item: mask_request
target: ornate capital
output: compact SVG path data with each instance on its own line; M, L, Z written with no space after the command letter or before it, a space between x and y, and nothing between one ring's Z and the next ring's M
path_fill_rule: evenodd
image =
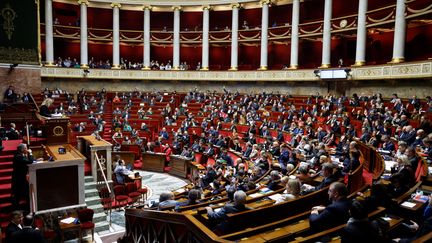
M212 7L209 5L204 5L203 7L202 5L202 10L212 10Z
M111 3L111 5L109 5L113 8L118 7L116 8L121 8L121 4L119 3Z
M77 1L79 5L84 4L88 6L89 4L88 0L79 0Z
M146 10L147 9L151 11L153 7L150 5L145 5L144 7L143 5L143 10Z
M239 3L233 3L230 5L232 9L235 8L240 8L241 6L241 4Z
M260 0L260 4L261 6L264 5L268 5L272 4L272 0Z
M179 10L177 11L181 11L182 7L180 6L173 6L172 9L174 11Z

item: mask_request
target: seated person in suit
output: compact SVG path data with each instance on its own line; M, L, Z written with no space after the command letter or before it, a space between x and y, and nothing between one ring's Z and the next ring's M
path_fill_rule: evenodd
M13 234L18 231L22 230L23 213L20 211L13 211L11 215L11 220L7 226L6 231L6 239L5 237L6 242L10 242L12 234Z
M351 203L349 199L347 199L348 193L347 187L343 183L335 182L330 185L328 192L329 198L332 203L326 207L322 206L316 206L312 208L310 217L309 218L310 226L312 230L321 230L329 228L346 223L349 218L349 210Z
M163 192L162 194L161 192L159 199L158 210L162 210L165 208L172 207L176 206L177 202L174 199L174 194L171 192Z
M17 129L16 131L16 127L15 123L10 123L10 128L6 133L6 137L10 140L14 140L19 139L20 133Z
M234 203L232 204L229 203L224 206L219 210L215 211L210 207L206 207L208 218L214 222L217 226L215 227L223 232L225 232L229 230L233 230L226 221L227 219L227 214L234 213L245 211L250 209L245 205L246 201L246 193L243 191L236 191L234 194Z
M126 167L123 160L119 160L116 167L115 166L114 172L118 184L124 184L126 181L126 177L133 172L126 168Z
M324 178L320 184L314 189L318 190L321 189L329 185L334 182L338 179L334 172L334 165L330 163L324 163L322 167L322 175Z
M345 227L342 232L341 236L341 240L343 243L348 242L358 243L365 242L380 242L378 228L374 226L374 224L368 220L368 212L366 207L362 201L354 200L351 205L349 211L350 217Z
M279 184L281 181L281 176L280 176L278 171L276 170L274 170L270 172L270 180L268 184L267 183L267 188L271 190L275 190L277 189Z
M192 205L193 205L197 204L201 196L201 194L199 190L197 189L193 189L188 192L188 199L185 201L181 202L177 202L175 208L175 209L177 212L180 208L181 207Z

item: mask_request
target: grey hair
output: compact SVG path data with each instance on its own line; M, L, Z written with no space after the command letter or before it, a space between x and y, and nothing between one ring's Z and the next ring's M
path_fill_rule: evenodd
M236 205L244 205L246 202L246 198L247 196L245 192L241 190L239 190L234 193L234 201Z
M21 143L17 146L17 150L20 152L23 152L24 150L25 148L26 150L27 146L25 143Z

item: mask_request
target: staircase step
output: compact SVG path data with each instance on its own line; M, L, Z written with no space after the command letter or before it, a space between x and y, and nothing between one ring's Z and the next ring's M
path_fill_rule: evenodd
M9 183L7 184L0 184L0 194L10 194L11 192L11 184Z
M12 154L8 155L0 155L0 162L12 162L13 160L14 155L10 155Z
M88 197L92 197L100 195L98 194L98 190L96 189L86 189L85 192L85 196L86 198Z
M96 183L94 182L87 182L89 183L85 183L85 190L94 189L96 189Z
M91 176L85 176L85 183L89 182L93 182L93 177Z
M11 168L7 169L1 169L0 172L0 177L5 176L11 175L13 170L14 169Z
M98 205L100 205L100 197L98 196L93 196L95 197L91 197L85 198L85 203L86 201L87 206Z
M95 214L96 213L103 213L104 211L104 210L101 204L97 204L95 205L87 206L87 208L89 208L93 210Z
M94 223L101 222L105 221L106 223L107 219L107 214L106 216L105 212L101 212L99 213L95 213L93 217L93 221Z
M2 161L4 162L0 162L0 170L7 169L8 169L12 168L13 164L12 162L8 161Z
M108 231L109 229L109 223L105 221L103 222L99 222L95 223L95 232L97 232Z
M11 174L10 176L1 176L0 179L0 184L7 184L11 183L12 178Z

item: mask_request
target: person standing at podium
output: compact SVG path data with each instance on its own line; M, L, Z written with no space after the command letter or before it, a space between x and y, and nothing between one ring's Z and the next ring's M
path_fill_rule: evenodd
M42 103L40 108L40 112L38 113L42 116L49 117L53 116L50 114L52 114L49 108L53 103L54 102L53 99L49 98L46 98Z
M28 165L33 163L34 159L32 155L31 150L28 149L26 144L20 143L17 148L17 152L13 159L12 185L12 194L13 208L17 209L21 200L29 201L29 186L27 178L28 170Z

